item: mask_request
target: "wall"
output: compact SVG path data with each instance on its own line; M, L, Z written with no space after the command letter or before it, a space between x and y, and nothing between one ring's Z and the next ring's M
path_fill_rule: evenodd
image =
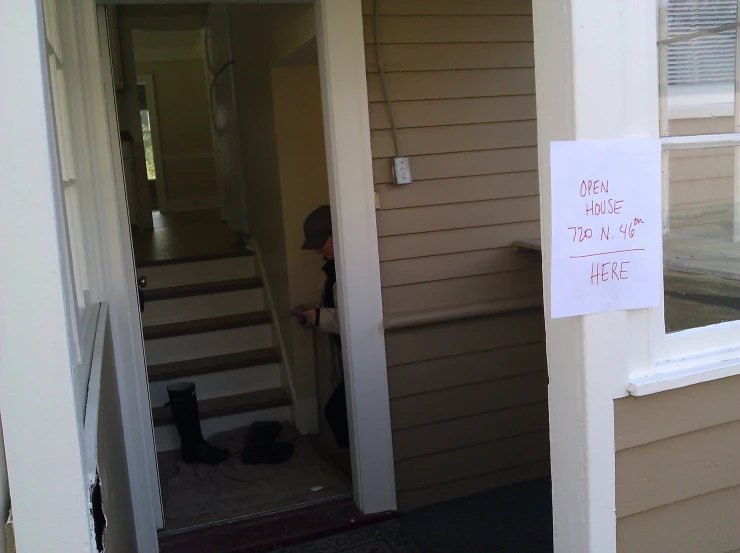
M278 315L277 324L284 339L292 371L296 395L296 410L302 431L317 430L312 336L290 320L290 307L299 303L317 302L321 280L320 261L301 249L303 219L314 207L329 202L321 106L317 67L274 66L304 45L285 28L302 29L299 34L309 43L312 33L304 27L314 20L306 17L306 6L236 4L230 7L238 105L251 235L259 246Z
M218 195L215 161L213 155L213 147L204 61L199 58L167 61L136 61L137 74L153 74L161 151L168 202L173 209L179 206L194 207L201 205L214 206Z
M320 83L318 65L273 67L272 83L284 229L290 304L316 303L322 281L321 270L324 261L312 252L301 251L304 219L316 206L329 204L328 182L324 141ZM302 409L316 411L316 385L313 343L313 334L296 324L290 324L285 338L290 341L293 355L291 365L298 401L306 405ZM325 392L319 399L322 405L329 397ZM329 371L324 368L320 375L327 376Z
M137 551L137 546L126 458L118 387L110 324L107 324L101 375L97 447L97 457L103 497L103 508L107 523L104 539L105 553L124 553Z
M627 553L737 553L740 549L740 404L740 377L732 377L639 398L626 398L615 401L617 551Z
M687 227L720 223L725 223L726 229L715 227L702 229L702 233L717 237L731 236L732 230L734 196L735 158L734 148L710 148L703 149L674 150L669 153L669 206L670 228L688 231ZM734 132L734 121L732 117L677 119L671 120L669 130L672 135L689 135L730 133Z
M453 0L422 3L410 0L381 1L380 37L389 90L397 120L401 153L410 156L414 184L399 188L391 184L390 158L394 155L388 114L375 64L373 2L364 0L365 32L374 180L381 204L377 217L385 317L515 297L542 297L540 256L515 252L511 245L514 240L540 237L533 42L531 2ZM389 332L386 341L399 506L402 510L549 474L547 383L543 312L537 309Z

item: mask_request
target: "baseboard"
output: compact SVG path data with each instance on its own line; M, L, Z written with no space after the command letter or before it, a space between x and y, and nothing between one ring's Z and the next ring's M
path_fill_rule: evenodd
M261 280L263 287L265 310L272 316L272 326L273 340L277 342L276 347L280 354L282 361L283 373L293 404L294 407L296 403L296 391L291 371L290 361L285 344L285 338L282 334L278 321L279 320L272 293L269 280L266 273L260 248L258 243L254 239L250 239L250 247L254 253L256 276ZM294 418L293 422L299 430L304 426L299 420ZM292 408L292 414L297 415L296 411Z
M295 399L292 407L295 423L297 428L302 435L314 435L320 432L318 413L318 402L317 398L309 398L297 401Z

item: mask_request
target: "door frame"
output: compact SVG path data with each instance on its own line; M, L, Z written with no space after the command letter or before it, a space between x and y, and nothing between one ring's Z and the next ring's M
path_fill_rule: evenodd
M317 32L329 184L338 268L338 289L350 428L354 499L359 509L366 514L396 510L395 478L379 265L368 102L364 55L362 0L318 0L314 3ZM118 250L129 293L118 307L128 313L129 329L117 339L128 342L126 348L132 355L128 380L120 391L125 426L132 430L126 435L134 513L154 513L158 528L163 526L156 462L156 448L151 435L151 415L142 337L133 326L140 319L134 284L136 275L129 240L128 247ZM128 218L125 205L118 199L118 221L107 220L121 232L128 232ZM116 109L112 82L106 84L106 99L109 109ZM114 126L111 130L111 141L118 141ZM124 194L121 172L118 194Z
M128 369L117 369L117 375L132 505L140 553L156 553L158 549L157 530L165 525L160 487L145 358L130 224L127 209L125 185L111 56L109 46L106 11L104 6L96 6L99 40L101 88L107 121L98 120L97 125L104 125L109 135L115 180L114 196L104 203L110 212L100 219L105 224L106 249L108 253L109 278L116 280L109 285L116 293L110 299L111 332L116 358L116 366Z
M355 501L363 513L373 513L396 510L395 477L380 275L365 57L362 0L319 0L314 2L330 197L338 271L337 275L345 377L350 427L353 485Z

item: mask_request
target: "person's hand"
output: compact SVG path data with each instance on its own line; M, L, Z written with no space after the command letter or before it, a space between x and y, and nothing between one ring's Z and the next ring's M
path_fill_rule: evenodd
M302 311L306 321L308 321L311 325L315 325L316 323L317 313L317 309L306 309Z
M317 315L317 309L313 308L308 308L301 306L293 309L294 313L293 313L299 323L304 324L310 324L311 326L315 326Z

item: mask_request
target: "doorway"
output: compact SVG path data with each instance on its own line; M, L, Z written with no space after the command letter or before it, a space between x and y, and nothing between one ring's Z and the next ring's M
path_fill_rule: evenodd
M173 421L165 406L167 381L203 377L195 372L208 365L209 376L224 368L204 361L206 357L220 357L219 363L227 361L222 356L242 356L228 361L243 364L248 350L255 363L259 361L260 377L247 376L240 366L232 369L243 372L239 382L261 387L237 395L252 394L250 398L240 398L240 402L225 401L219 394L235 391L233 374L219 381L195 387L204 390L204 401L212 401L202 409L208 419L228 419L225 426L205 422L201 425L207 439L221 431L233 433L243 444L244 426L260 420L288 421L284 426L287 432L295 425L303 434L319 434L321 401L314 397L297 397L293 377L283 361L290 358L279 326L289 309L277 298L279 283L270 265L274 235L286 232L287 224L277 233L260 235L259 224L251 225L249 235L233 232L221 219L221 210L192 210L173 213L155 212L153 230L146 234L136 233L133 238L138 277L142 280L143 318L157 448L172 452ZM306 461L306 455L296 455L309 465L312 463L337 481L311 477L315 485L298 484L309 490L301 499L279 497L271 505L264 503L258 509L253 505L237 514L222 515L234 510L218 507L221 514L208 513L197 520L170 524L169 516L164 529L181 529L187 526L208 524L234 517L252 516L266 510L289 508L307 502L345 496L352 491L351 477L358 473L348 467L359 464L361 456L353 454L354 463L344 454L344 472L331 468L333 460L316 445L320 441L306 439L301 443L316 454L311 462ZM162 172L157 170L156 142L152 133L154 176L159 191L161 175L168 188L172 181L166 162L167 141L160 123ZM130 13L119 7L117 17L123 24L119 31L127 27L133 31L145 12L141 5ZM314 68L313 81L317 88L314 95L320 109L322 102L316 40L311 41ZM299 229L303 218L316 205L304 197L303 212L297 206L287 219ZM173 483L173 463L160 457L159 481ZM355 500L371 512L379 507L373 505L373 494L362 494ZM254 400L259 416L245 416L241 399ZM144 99L151 122L151 94L149 94L146 79L137 79L137 96L139 83L144 81ZM258 213L264 212L269 205L259 202L261 190L251 198L255 201L249 207ZM326 154L318 165L324 168L324 195L328 204L329 176L326 174ZM206 328L192 323L192 317L219 319ZM159 89L155 109L161 114L166 102ZM167 496L174 486L167 485L162 494L165 506L174 495ZM244 16L254 19L258 11L244 5ZM360 420L355 418L351 433L356 443ZM394 507L392 495L383 499L383 510ZM241 348L239 351L216 351L211 349L215 343L219 347ZM290 246L283 235L284 249L294 248L300 256L300 244ZM245 155L261 155L264 150L249 154L251 144L245 141ZM202 334L207 334L212 343L198 343ZM169 426L170 444L161 426ZM226 314L213 311L220 307L232 311ZM272 87L272 63L267 72ZM250 223L259 223L259 217L250 217ZM314 119L324 125L320 112ZM289 504L277 505L281 500L290 499ZM336 226L336 202L332 202ZM255 347L243 351L245 343ZM378 460L378 450L370 455ZM342 317L348 322L354 317ZM386 462L385 469L393 467Z

